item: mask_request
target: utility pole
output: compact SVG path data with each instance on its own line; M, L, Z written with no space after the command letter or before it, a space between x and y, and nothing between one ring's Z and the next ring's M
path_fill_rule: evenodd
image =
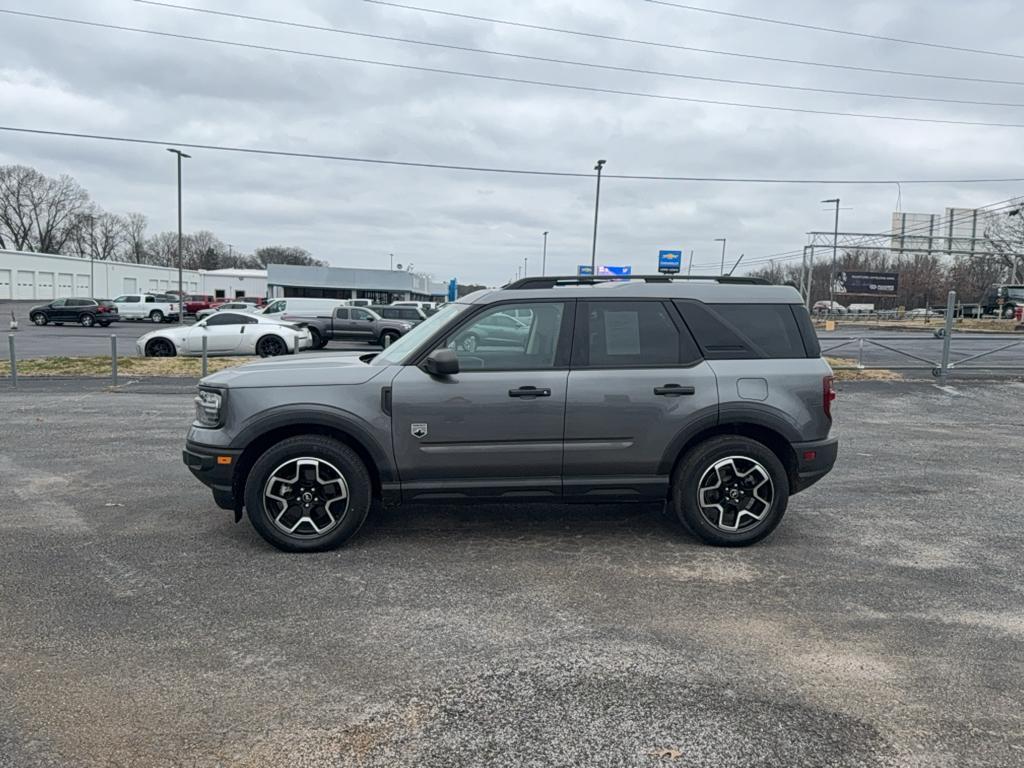
M597 172L595 203L594 226L592 244L592 253L591 268L592 274L596 275L596 244L598 225L598 218L600 194L601 176L602 170L607 160L599 159L594 168Z
M524 257L523 273L523 277L526 277L528 273L528 257Z
M695 250L691 249L687 272L688 277L692 272L693 262Z
M181 162L182 158L190 158L191 156L173 148L166 149L177 156L177 205L178 227L177 252L178 268L179 312L179 323L184 325L184 307L182 303L183 291L183 258L182 209L182 189Z
M548 230L543 233L543 241L542 264L542 276L546 275L546 255L547 239L549 234Z
M394 255L393 253L389 253L389 270L393 271L394 269Z
M715 241L717 242L721 242L722 244L721 260L720 275L725 275L724 268L725 261L726 245L727 240L724 236L723 238L716 238Z
M834 309L834 289L836 273L838 234L839 210L840 202L840 198L834 198L821 201L823 203L835 203L835 209L833 251L829 291L829 298L830 302L829 309L831 313Z

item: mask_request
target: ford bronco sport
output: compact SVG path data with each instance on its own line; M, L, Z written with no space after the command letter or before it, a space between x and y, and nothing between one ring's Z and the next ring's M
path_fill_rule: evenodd
M359 356L342 354L260 362L216 373L201 380L183 459L193 474L212 489L216 503L241 518L244 510L257 531L271 544L286 551L321 551L341 545L359 529L375 500L385 504L461 500L625 502L664 502L692 534L713 545L747 545L763 539L781 522L790 497L828 474L837 456L837 438L830 436L833 379L797 290L747 278L673 278L662 276L622 278L525 278L497 290L479 291L444 307L381 352ZM502 316L516 318L525 331L496 341L491 329Z

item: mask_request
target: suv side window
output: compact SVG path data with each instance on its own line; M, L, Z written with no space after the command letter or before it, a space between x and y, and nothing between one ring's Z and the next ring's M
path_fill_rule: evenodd
M564 302L538 302L529 304L495 306L487 309L467 322L445 339L442 344L456 351L462 370L541 370L567 366L572 308ZM508 318L507 311L516 309L531 309L530 322L517 322L510 326L503 324L503 318Z
M678 301L676 304L697 340L705 356L709 359L804 358L808 356L796 318L788 304L706 304L694 301Z
M578 314L573 360L573 367L611 368L634 367L685 366L699 362L701 356L696 344L688 332L674 319L670 306L661 301L609 301L584 301Z

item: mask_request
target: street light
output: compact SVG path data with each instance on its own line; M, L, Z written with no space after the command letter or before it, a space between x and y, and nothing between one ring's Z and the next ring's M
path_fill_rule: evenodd
M394 269L394 255L393 253L389 253L389 268L392 272Z
M183 239L182 230L182 191L181 162L182 158L191 158L191 156L179 150L171 148L166 149L177 156L177 195L178 217L178 239L177 243L178 277L179 319L179 323L184 324L184 307L182 301L184 295L183 288L183 266L182 243Z
M601 172L607 160L599 159L594 168L597 172L595 204L594 225L592 248L591 273L596 275L596 243L598 223L598 215L600 194Z
M716 242L722 242L721 262L720 275L724 275L724 267L725 261L726 245L727 239L723 237L724 238L715 238Z
M546 253L547 239L549 234L548 230L543 233L543 240L542 263L542 276L546 275Z
M528 257L524 257L523 276L524 277L526 277L528 273Z
M840 202L840 198L834 198L821 201L823 203L835 203L835 209L834 231L833 246L833 251L830 282L829 289L829 312L834 311L834 291L836 268L837 254L838 232L839 208Z

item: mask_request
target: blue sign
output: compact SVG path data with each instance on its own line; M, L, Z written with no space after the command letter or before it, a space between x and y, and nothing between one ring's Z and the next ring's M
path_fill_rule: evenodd
M448 284L447 299L450 303L456 301L458 297L457 292L457 279L452 278Z
M578 276L593 276L594 272L593 268L589 265L579 265L577 272Z
M666 273L677 273L681 270L682 251L678 250L659 250L658 268L659 272Z
M598 268L598 274L604 276L612 276L627 277L631 275L631 266L620 266L600 265Z

